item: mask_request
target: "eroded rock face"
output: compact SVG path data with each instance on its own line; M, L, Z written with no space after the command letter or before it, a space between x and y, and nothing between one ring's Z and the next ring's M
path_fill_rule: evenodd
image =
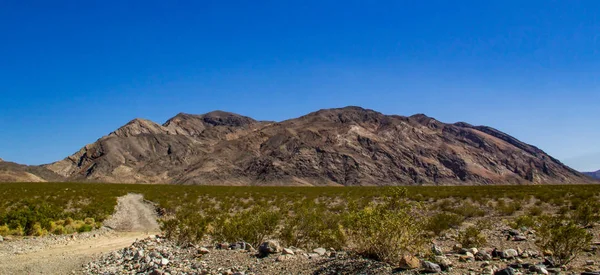
M276 123L257 121L247 117L221 111L217 111L202 115L179 114L161 125L146 120L136 119L64 160L45 166L50 170L71 180L86 180L110 182L246 185L253 184L288 185L424 185L447 184L509 184L584 183L592 180L561 163L539 149L492 128L464 123L446 124L421 114L408 117L387 115L357 107L321 110L298 118Z

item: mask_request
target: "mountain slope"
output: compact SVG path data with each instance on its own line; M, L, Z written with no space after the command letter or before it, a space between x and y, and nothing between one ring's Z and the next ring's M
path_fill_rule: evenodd
M583 172L584 174L596 179L600 179L600 170L593 172Z
M473 126L466 123L446 124L421 114L409 117L386 115L357 107L321 110L301 117L281 122L261 122L240 115L219 111L201 115L179 114L161 125L146 120L136 119L69 157L45 167L70 180L88 180L113 182L250 185L270 184L281 185L347 185L446 184L499 184L584 183L590 179L564 165L539 149L492 128L484 126Z
M0 182L43 182L50 181L54 182L61 181L65 180L65 178L43 167L37 166L31 166L23 165L12 162L7 162L0 159Z

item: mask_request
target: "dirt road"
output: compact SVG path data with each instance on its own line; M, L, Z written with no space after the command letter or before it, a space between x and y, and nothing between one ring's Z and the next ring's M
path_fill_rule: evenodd
M74 237L56 238L47 237L43 238L6 241L0 244L0 251L4 251L0 256L0 274L69 274L76 273L79 268L99 254L116 250L130 245L137 239L142 239L159 231L153 206L143 201L143 197L138 194L130 194L119 198L115 214L105 222L105 225L114 230L107 230L87 233L80 238L76 233ZM18 251L12 253L7 251Z

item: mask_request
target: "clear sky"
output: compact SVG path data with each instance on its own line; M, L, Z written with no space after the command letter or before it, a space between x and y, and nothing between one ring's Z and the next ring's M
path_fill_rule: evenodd
M600 170L600 1L509 1L326 1L69 1L20 1L2 0L0 6L0 158L26 164L39 164L60 160L138 116L161 123L180 112L199 114L218 109L239 113L263 120L284 120L323 108L357 105L390 114L409 115L421 112L445 122L463 121L495 127L544 150L580 170Z

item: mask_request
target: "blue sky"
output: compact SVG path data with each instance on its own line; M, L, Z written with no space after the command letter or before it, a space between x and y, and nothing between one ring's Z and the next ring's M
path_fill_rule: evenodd
M161 123L180 112L203 113L218 109L234 112L264 120L284 120L323 108L357 105L391 114L410 115L421 112L445 122L463 121L495 127L544 150L580 170L600 170L600 107L600 2L596 1L200 1L5 1L0 2L0 158L21 163L38 164L59 160L136 117L146 118Z

